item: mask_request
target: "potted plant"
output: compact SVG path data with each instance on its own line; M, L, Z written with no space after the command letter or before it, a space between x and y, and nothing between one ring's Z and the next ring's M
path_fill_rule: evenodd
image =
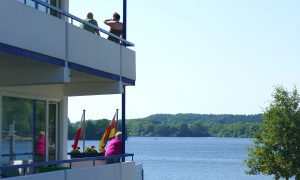
M80 147L76 147L72 145L72 149L70 153L68 153L71 157L72 158L78 158L91 157L104 156L104 153L106 152L101 152L99 154L95 148L96 147L92 145L91 147L86 147L84 150L84 152L80 152Z
M98 156L97 153L98 155L97 149L96 151L95 146L92 145L91 147L86 147L84 151L85 152L85 156L88 157L94 157Z
M71 156L72 160L74 158L82 158L86 156L84 154L80 152L80 147L72 145L72 149L70 153L67 153Z

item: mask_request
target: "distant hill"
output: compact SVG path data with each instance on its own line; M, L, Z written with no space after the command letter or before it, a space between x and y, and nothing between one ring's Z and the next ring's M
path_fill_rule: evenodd
M144 118L140 118L140 120L159 121L169 122L170 121L182 121L186 122L197 121L205 122L206 121L212 121L217 122L222 124L226 124L243 121L244 122L259 122L263 119L261 114L247 115L243 115L223 114L194 114L190 113L186 114L179 113L174 115L170 114L155 114Z
M220 114L193 114L191 113L185 114L179 113L181 114L155 114L144 118L134 119L127 119L126 124L127 136L151 136L184 137L252 137L259 130L262 120L262 114L246 115ZM86 139L99 139L110 121L106 119L101 120L87 120L85 125L86 129ZM74 138L78 123L69 123L69 134L68 132L69 140ZM120 120L119 123L118 127L121 127Z
M213 114L174 114L176 115L168 114L155 114L144 118L136 119L132 119L127 122L127 129L130 136L169 136L192 137L201 137L205 136L224 137L253 137L254 133L258 131L262 120L262 114L246 115L220 114L219 115Z

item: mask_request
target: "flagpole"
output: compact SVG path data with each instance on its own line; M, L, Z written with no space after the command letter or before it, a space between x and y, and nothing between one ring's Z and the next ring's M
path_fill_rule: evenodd
M83 137L83 147L82 151L84 152L85 148L85 111L87 110L83 110L83 123L82 121L83 125L82 123Z
M118 113L119 109L116 109L116 130L118 133Z

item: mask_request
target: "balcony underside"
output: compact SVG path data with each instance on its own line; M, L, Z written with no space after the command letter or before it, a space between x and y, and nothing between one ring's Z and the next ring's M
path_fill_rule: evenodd
M70 96L123 93L123 86L135 85L136 74L135 59L135 52L130 49L93 34L89 32L50 15L39 11L16 1L6 0L2 0L0 8L0 20L4 26L0 28L0 89L35 86L51 86L59 87L63 95ZM11 9L18 13L10 13Z
M43 87L47 89L51 87L60 92L58 96L76 96L89 95L112 94L118 94L123 92L123 85L134 85L134 81L120 76L73 63L65 61L24 50L23 50L22 54L20 48L10 47L18 50L12 50L9 54L6 52L0 52L0 90L18 91L26 91L26 89L38 89L39 93ZM48 95L43 93L39 95Z

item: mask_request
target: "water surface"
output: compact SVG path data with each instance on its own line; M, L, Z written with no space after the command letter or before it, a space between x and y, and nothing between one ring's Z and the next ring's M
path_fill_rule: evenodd
M126 152L130 153L134 153L134 160L143 164L145 180L271 180L272 176L254 176L246 175L245 171L247 168L243 161L247 158L247 149L254 139L240 138L211 138L199 137L193 138L189 137L185 138L179 137L129 137L126 143ZM99 141L86 141L86 146L93 145L98 147ZM69 148L71 143L74 141L69 141Z

